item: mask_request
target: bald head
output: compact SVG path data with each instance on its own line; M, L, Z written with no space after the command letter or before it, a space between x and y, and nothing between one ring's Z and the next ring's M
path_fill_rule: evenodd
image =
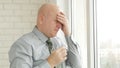
M39 8L37 20L37 24L41 22L42 23L40 18L44 16L45 17L49 17L54 16L55 17L59 11L59 7L58 6L54 4L47 3L45 4L44 4Z
M57 5L53 4L43 4L40 8L38 12L37 23L37 28L43 33L49 37L51 36L55 36L53 35L56 34L57 33L53 31L56 29L57 18L56 20L57 16L57 15L60 11L59 12L59 7ZM54 34L53 34L53 33L54 33Z
M59 7L57 5L53 4L45 3L47 4L43 4L40 8L38 12L38 15L45 15L46 17L46 15L54 13L55 15L55 12L59 11Z

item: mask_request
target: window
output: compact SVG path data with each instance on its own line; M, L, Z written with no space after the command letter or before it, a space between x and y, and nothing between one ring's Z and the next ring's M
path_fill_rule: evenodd
M98 48L98 68L120 68L120 29L119 31L120 27L120 12L119 8L120 4L119 5L120 1L118 0L96 0L97 14L97 23L96 21L97 25L97 40L98 44L97 42Z

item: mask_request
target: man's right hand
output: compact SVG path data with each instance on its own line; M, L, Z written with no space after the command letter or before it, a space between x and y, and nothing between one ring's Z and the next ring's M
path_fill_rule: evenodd
M49 57L47 59L48 62L51 66L51 68L55 68L53 67L59 64L67 59L67 51L65 47L61 47L53 51Z

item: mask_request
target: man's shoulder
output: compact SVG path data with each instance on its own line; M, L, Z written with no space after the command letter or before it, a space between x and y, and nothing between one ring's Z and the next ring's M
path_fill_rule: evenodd
M20 39L28 40L32 40L37 38L35 34L33 32L29 32L31 33L24 34Z
M32 32L28 33L25 34L15 41L15 43L26 43L31 45L33 42L34 41L38 40L38 39L34 33Z
M31 38L32 39L31 35L32 36L35 36L31 33L26 33L28 34L25 34L15 41L12 45L9 51L9 55L12 56L13 55L17 55L14 53L19 53L17 52L21 53L25 53L31 55L33 54L31 52L32 50L31 44L33 44L29 41L31 40L27 40Z

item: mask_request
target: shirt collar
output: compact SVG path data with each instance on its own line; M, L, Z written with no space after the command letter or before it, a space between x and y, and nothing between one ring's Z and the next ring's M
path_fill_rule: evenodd
M32 32L43 42L46 42L48 39L48 37L43 34L43 33L39 31L37 27L35 26Z

